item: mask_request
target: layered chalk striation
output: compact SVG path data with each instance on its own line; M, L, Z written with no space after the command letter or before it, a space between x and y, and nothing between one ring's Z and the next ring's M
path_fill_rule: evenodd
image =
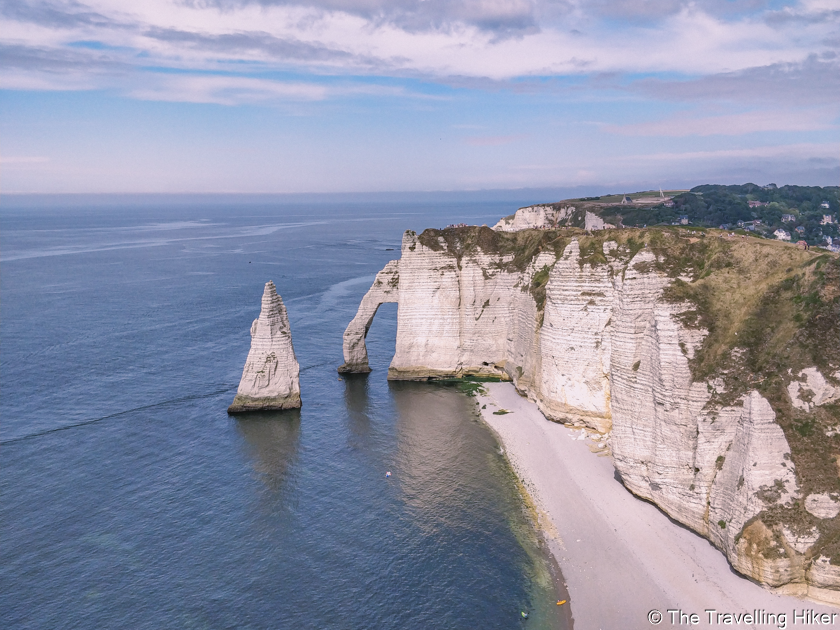
M551 224L574 218L574 208L534 206L494 227L459 227L404 234L400 261L392 261L377 277L344 337L345 369L367 370L364 338L380 302L399 302L396 349L387 377L400 380L475 378L510 380L552 420L587 426L605 435L624 486L713 542L739 572L772 587L840 604L840 318L840 264L833 254L802 251L780 243L732 240L720 233L685 233L677 229L588 231L572 228L554 229Z
M227 412L232 413L266 410L277 410L301 408L299 365L294 352L288 316L285 306L273 282L269 281L265 286L259 318L254 321L251 327L251 345L237 393Z

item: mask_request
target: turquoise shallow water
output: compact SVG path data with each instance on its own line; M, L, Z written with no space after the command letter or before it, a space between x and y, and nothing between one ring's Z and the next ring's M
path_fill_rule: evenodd
M342 334L377 270L398 255L402 230L442 226L452 222L490 223L517 204L294 204L242 198L217 201L126 199L89 205L58 200L6 202L1 211L0 410L0 628L561 628L547 560L526 517L512 476L491 433L477 420L472 401L450 386L387 382L385 378L395 339L396 305L382 306L369 336L372 375L338 379ZM263 284L272 278L288 307L296 352L301 365L302 411L231 418L227 414L248 351L250 322L257 316Z

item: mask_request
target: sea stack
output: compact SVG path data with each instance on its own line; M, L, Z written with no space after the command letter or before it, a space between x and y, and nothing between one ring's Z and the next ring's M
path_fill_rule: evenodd
M294 352L286 308L273 282L269 281L265 284L260 315L251 325L251 345L237 393L227 412L234 413L253 411L301 408L299 377L299 365Z

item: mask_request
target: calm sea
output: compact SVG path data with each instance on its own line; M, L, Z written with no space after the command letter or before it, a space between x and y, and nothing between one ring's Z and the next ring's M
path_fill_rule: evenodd
M340 380L335 369L342 361L342 334L375 274L389 260L398 258L402 231L460 222L491 223L514 210L517 203L296 203L260 198L141 198L4 200L0 213L0 395L0 628L182 628L455 629L564 628L548 563L496 440L475 416L473 402L452 386L386 381L395 341L397 305L382 306L368 337L372 374ZM273 279L287 306L301 374L303 410L234 418L227 415L249 347L249 330L266 281Z

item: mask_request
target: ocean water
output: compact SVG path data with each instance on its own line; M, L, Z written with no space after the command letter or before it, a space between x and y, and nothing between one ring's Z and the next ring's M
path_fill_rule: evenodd
M397 306L383 305L368 336L372 374L339 379L342 333L378 269L398 256L402 231L459 222L490 223L512 211L516 203L294 203L262 198L110 198L87 204L76 199L5 199L0 212L0 628L464 628L568 628L556 604L557 583L496 440L476 416L473 402L451 385L387 382L387 367L394 350ZM249 326L258 313L264 282L273 279L287 306L301 372L302 410L234 417L227 415L249 347Z

